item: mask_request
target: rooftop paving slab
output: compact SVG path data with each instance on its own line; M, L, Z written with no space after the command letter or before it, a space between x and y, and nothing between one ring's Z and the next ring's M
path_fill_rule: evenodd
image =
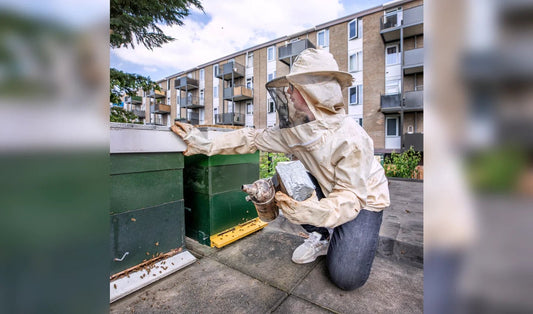
M287 294L260 281L206 257L186 268L146 288L112 304L110 313L264 313L268 312L288 295Z

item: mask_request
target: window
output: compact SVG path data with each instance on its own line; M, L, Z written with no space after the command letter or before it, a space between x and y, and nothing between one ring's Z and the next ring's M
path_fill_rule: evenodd
M204 89L200 90L200 105L204 106L204 90L202 90Z
M349 32L349 40L353 39L358 38L358 19L356 19L352 21L348 24Z
M275 105L273 100L271 99L267 99L268 103L268 113L272 113L275 112Z
M275 58L275 52L274 48L275 48L273 45L272 47L268 47L267 50L267 61L273 61Z
M248 52L247 55L247 67L253 67L253 52Z
M400 59L399 48L397 44L393 45L391 45L386 47L386 65L394 65L400 63Z
M363 60L362 59L362 51L349 55L349 72L355 72L362 71Z
M318 47L328 47L329 45L329 30L327 29L320 31L317 34L317 39Z
M219 67L218 64L214 64L216 65L213 65L213 75L215 78L218 74Z
M362 127L363 125L363 120L364 119L360 118L358 120L359 125Z
M252 90L253 88L253 78L247 78L246 81L246 86L247 88Z
M351 105L362 104L363 102L363 96L362 98L363 93L362 89L362 85L356 85L358 86L353 86L349 88L349 105Z
M214 98L218 98L218 86L214 86L213 89L213 96Z
M167 80L167 90L170 90L170 80Z
M267 82L273 80L275 77L275 72L273 73L269 73L267 78Z
M349 105L353 105L357 104L357 86L354 86L349 88Z
M205 71L206 70L202 69L200 71L199 77L200 75L200 81L204 81Z
M247 103L247 114L253 114L253 104L251 103Z
M399 136L398 124L398 117L387 117L386 120L386 136Z
M400 83L401 85L401 80L399 79L394 79L390 80L387 80L385 84L385 92L387 95L396 94L400 93L401 92Z

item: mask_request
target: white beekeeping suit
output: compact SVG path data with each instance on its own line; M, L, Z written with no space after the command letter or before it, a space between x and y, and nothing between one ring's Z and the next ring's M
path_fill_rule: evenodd
M308 49L300 54L293 65L290 74L271 81L265 86L276 103L280 127L261 129L246 128L221 134L213 140L209 140L198 130L189 125L177 122L172 128L189 145L185 155L202 154L208 155L223 154L243 154L252 153L258 150L294 154L317 180L326 198L319 200L314 196L302 202L297 202L281 192L276 193L276 201L288 219L294 223L333 228L354 219L362 208L378 212L389 206L390 202L389 198L388 183L383 168L376 160L373 153L373 141L363 129L352 119L345 114L341 89L351 85L352 78L349 73L338 71L338 66L330 53L322 50ZM295 108L293 103L286 94L288 86L298 90L314 116L314 120L310 121Z

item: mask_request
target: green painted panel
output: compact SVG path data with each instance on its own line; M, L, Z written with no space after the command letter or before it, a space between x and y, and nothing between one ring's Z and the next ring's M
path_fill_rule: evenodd
M117 273L151 258L158 253L164 253L176 248L184 247L184 201L180 200L174 202L143 209L139 210L130 211L110 216L111 229L110 232L110 244L111 254L110 258L111 268L111 274ZM122 261L114 261L115 258L122 258L125 252L129 252Z
M240 190L243 184L249 184L259 179L259 165L257 164L243 163L245 164L237 164L218 166L210 168L210 194L217 194L223 192L234 190Z
M185 217L186 235L198 241L203 244L210 245L209 238L211 206L210 200L207 194L199 193L194 193L188 194L185 200Z
M111 165L111 169L110 171L112 175L117 174L162 170L175 169L182 169L184 166L184 157L182 153L129 153L125 154L110 154Z
M255 163L259 164L259 152L251 154L233 155L217 155L211 156L201 155L185 156L185 167L192 164L197 166L212 167L222 165L236 164L249 163Z
M192 166L186 167L184 170L184 189L189 193L198 193L215 194L232 190L239 190L243 184L249 184L259 179L259 164L254 164L247 163L243 164L239 164L223 165L214 167Z
M239 190L237 191L230 191L214 195L211 199L212 204L211 221L211 227L210 234L212 235L230 228L234 226L257 217L257 213L252 202L247 202L245 199L246 193Z
M183 199L183 177L182 170L167 170L160 171L133 173L111 176L111 194L110 207L111 213L117 213L142 208L153 206L178 200Z

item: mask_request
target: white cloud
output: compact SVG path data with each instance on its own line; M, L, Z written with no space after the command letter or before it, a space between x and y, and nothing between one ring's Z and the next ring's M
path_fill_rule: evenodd
M202 4L207 15L211 18L207 24L201 24L198 19L194 20L187 18L183 27L174 27L162 26L163 32L177 39L151 51L139 45L134 49L121 48L113 50L117 56L124 60L147 67L154 67L170 69L176 72L189 69L201 64L270 40L295 33L342 16L344 9L339 0L272 0L268 1L246 0L203 0Z

